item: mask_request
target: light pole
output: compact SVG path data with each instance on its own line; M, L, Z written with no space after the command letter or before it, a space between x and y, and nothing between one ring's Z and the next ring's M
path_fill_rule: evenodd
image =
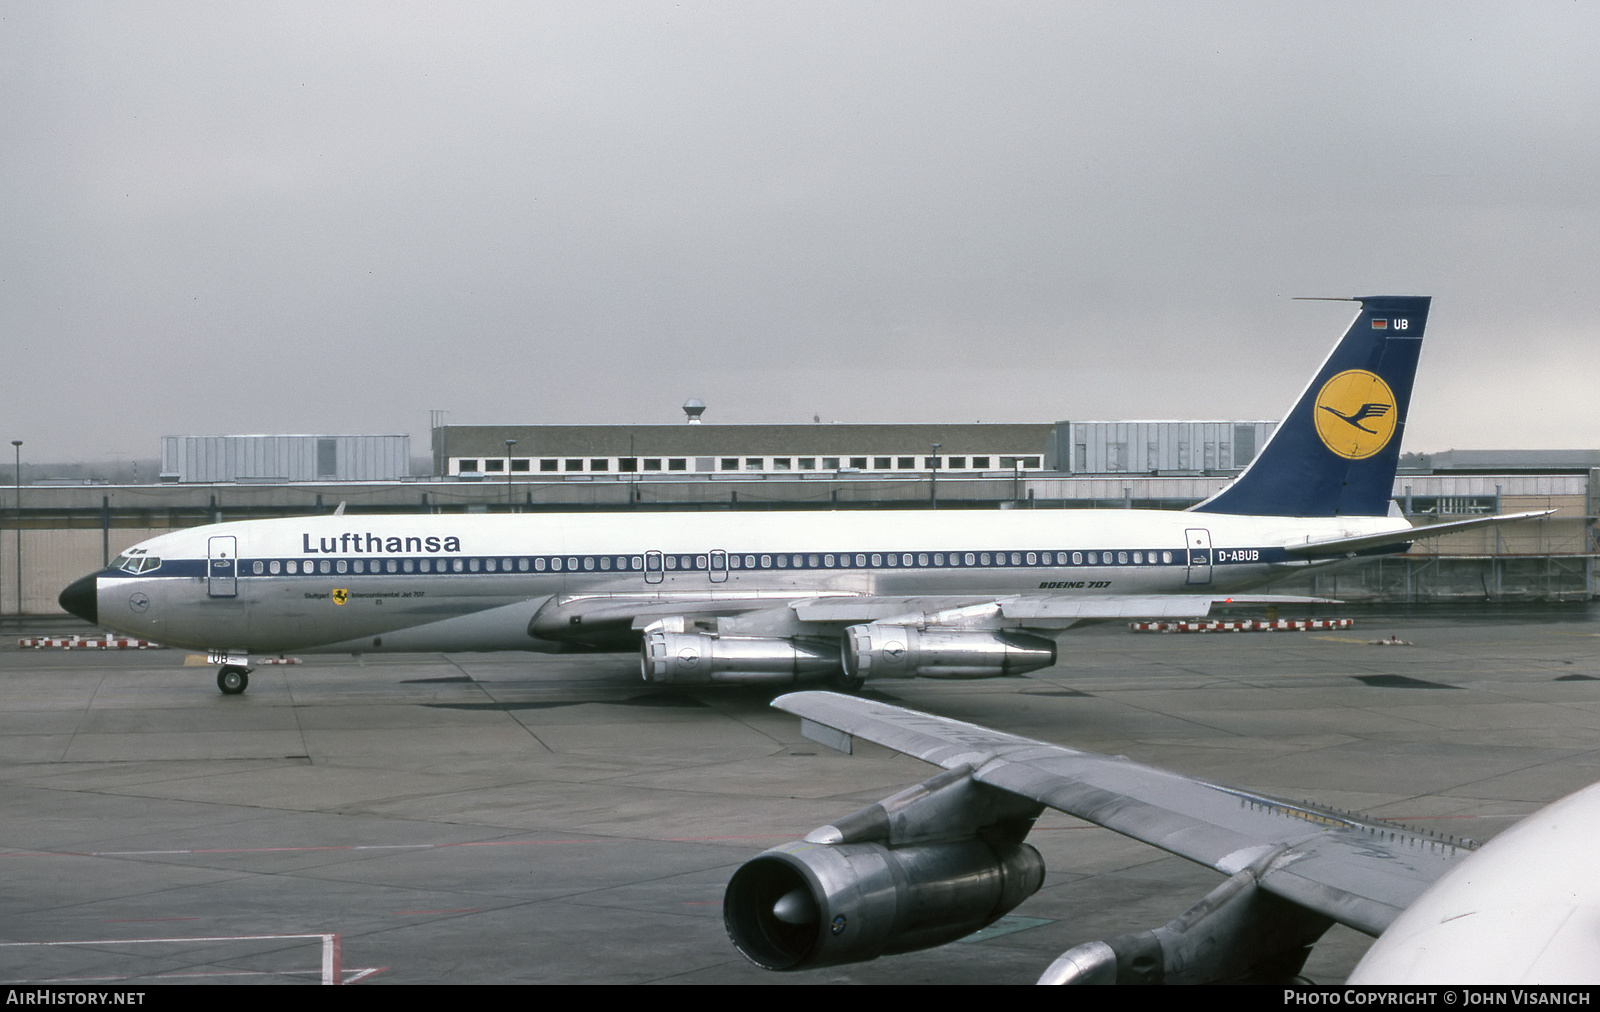
M512 483L512 468L511 451L517 440L508 438L504 440L506 451L507 499L508 511L514 511Z
M16 613L20 616L23 610L22 587L22 546L21 523L20 482L20 448L23 444L23 440L12 440L15 454L15 495L14 500L16 531L15 567L16 571Z
M929 459L930 465L930 509L937 509L937 471L940 463L939 454L942 444L934 441L931 445L932 455Z

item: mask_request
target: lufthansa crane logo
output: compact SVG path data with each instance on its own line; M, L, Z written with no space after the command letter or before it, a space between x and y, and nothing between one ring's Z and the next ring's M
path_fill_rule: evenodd
M331 595L333 603L341 606L345 604L349 598L349 591L346 589L334 589Z
M1365 459L1379 452L1390 442L1398 421L1396 401L1392 391L1380 376L1365 370L1355 369L1339 373L1325 383L1316 397L1314 413L1316 431L1326 447L1339 456L1353 460Z

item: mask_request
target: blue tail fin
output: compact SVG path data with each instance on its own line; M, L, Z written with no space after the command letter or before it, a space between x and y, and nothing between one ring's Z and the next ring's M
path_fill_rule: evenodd
M1212 513L1291 516L1382 515L1387 514L1430 297L1360 297L1361 312L1261 452L1236 480L1193 510Z

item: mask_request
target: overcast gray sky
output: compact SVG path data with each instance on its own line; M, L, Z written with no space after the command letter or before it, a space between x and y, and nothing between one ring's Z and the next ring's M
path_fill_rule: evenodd
M706 400L708 421L1044 421L1072 418L1279 418L1349 319L1350 306L1290 301L1294 295L1430 294L1436 297L1405 447L1600 447L1595 360L1600 342L1600 3L514 3L7 3L0 17L0 440L23 438L31 460L154 457L163 433L410 432L422 452L430 408L459 423L676 422L686 396Z

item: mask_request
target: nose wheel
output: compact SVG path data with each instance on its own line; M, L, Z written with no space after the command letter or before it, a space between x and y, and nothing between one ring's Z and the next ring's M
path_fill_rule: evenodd
M219 671L217 677L217 685L222 694L231 695L241 694L247 689L249 669L233 665L225 665Z

